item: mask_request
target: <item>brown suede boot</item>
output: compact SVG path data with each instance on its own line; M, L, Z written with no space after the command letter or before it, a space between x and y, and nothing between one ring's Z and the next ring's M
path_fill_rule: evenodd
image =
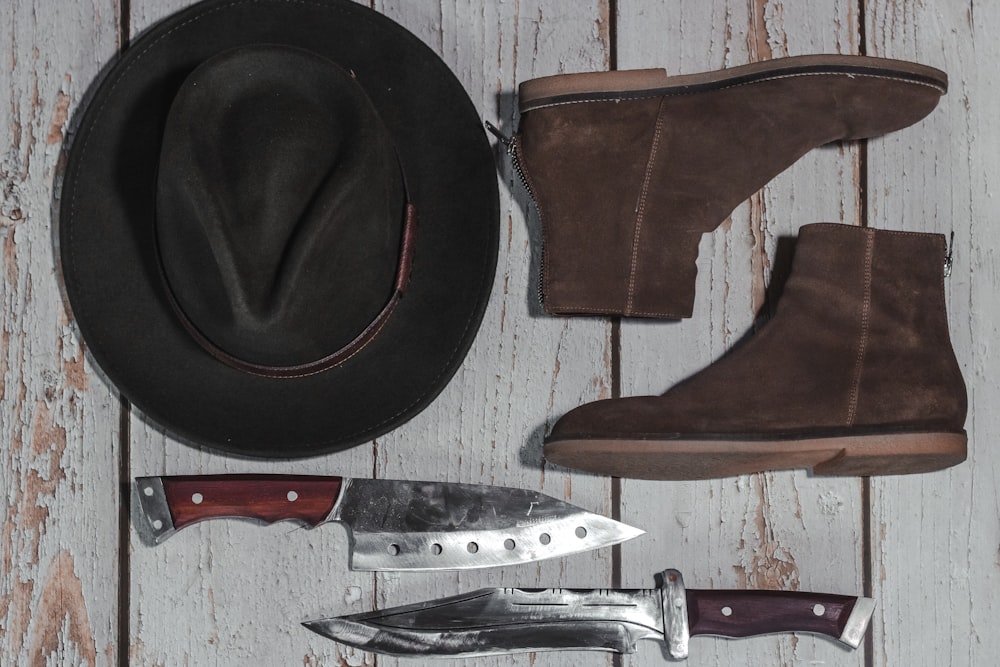
M777 469L808 468L821 475L875 475L925 472L955 465L966 458L966 390L949 338L941 264L950 262L942 235L885 231L834 224L815 224L802 227L791 271L774 318L741 346L661 396L602 400L576 408L557 421L544 447L545 457L556 464L618 476L657 479L704 479Z
M663 69L561 75L526 81L519 86L520 126L513 142L506 140L510 154L540 212L543 236L540 287L545 310L554 314L599 314L667 318L691 317L693 307L698 245L702 234L716 229L740 203L814 147L838 140L872 137L910 125L929 114L947 88L944 72L918 64L869 57L824 55L785 58L704 74L667 77Z

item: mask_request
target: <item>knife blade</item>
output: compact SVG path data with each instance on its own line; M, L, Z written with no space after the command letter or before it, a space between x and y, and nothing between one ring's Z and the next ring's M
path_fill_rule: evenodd
M486 588L466 594L373 612L314 620L303 624L310 630L341 643L367 651L402 656L470 657L542 650L602 650L624 653L634 653L638 640L651 639L663 642L670 658L683 659L688 656L688 639L695 635L715 635L732 638L779 632L802 632L826 635L854 649L860 645L875 606L871 598L841 595L771 590L705 590L685 589L680 571L669 569L661 573L662 582L657 589L540 589Z
M269 523L282 520L295 520L309 527L340 521L349 531L350 569L363 571L468 569L529 562L614 545L645 532L535 491L471 484L292 475L203 475L136 478L140 506L157 544L178 530L199 521L216 518L250 518Z

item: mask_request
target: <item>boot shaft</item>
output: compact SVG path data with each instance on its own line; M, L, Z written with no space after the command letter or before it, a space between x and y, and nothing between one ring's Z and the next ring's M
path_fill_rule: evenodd
M831 394L842 397L829 406L845 426L877 425L961 431L967 411L966 389L950 340L945 302L944 267L948 251L943 235L879 230L832 224L803 225L796 247L791 276L779 302L775 325L782 320L781 330L791 344L814 345L818 339L836 350L818 348L816 352L842 361L830 383L844 388Z
M693 309L698 248L701 236L719 226L737 205L812 148L835 140L874 136L910 125L931 112L947 85L943 72L914 64L860 57L819 56L785 59L714 73L667 78L662 69L548 77L523 83L520 90L521 120L517 137L517 160L542 218L543 240L541 288L545 309L551 313L584 313L667 318L690 317Z

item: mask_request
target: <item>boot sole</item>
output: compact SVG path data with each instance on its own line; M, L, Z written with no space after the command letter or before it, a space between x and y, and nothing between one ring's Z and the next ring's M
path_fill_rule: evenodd
M544 444L544 456L548 461L572 468L620 477L663 480L692 480L720 478L767 471L807 468L819 476L872 476L923 473L951 467L965 460L967 453L967 437L964 431L960 433L940 432L878 434L774 440L752 439L739 436L696 439L679 436L675 439L589 439L573 438L549 440Z
M807 55L770 60L707 73L667 76L665 68L557 75L528 80L519 85L519 109L521 113L545 107L582 102L615 101L710 91L790 77L824 75L876 77L907 82L931 87L943 94L947 91L947 75L938 69L916 63L874 57L834 55Z

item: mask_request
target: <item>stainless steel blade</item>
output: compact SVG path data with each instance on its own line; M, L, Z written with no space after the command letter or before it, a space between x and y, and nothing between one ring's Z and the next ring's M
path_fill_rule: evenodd
M342 643L366 650L397 655L473 656L547 650L600 650L630 653L634 651L636 642L645 638L664 640L660 590L497 589L484 589L467 594L387 610L303 623L311 630Z
M523 563L610 546L641 535L643 531L534 491L468 484L362 479L346 480L340 499L327 520L343 522L351 534L351 568L356 571L466 569Z

